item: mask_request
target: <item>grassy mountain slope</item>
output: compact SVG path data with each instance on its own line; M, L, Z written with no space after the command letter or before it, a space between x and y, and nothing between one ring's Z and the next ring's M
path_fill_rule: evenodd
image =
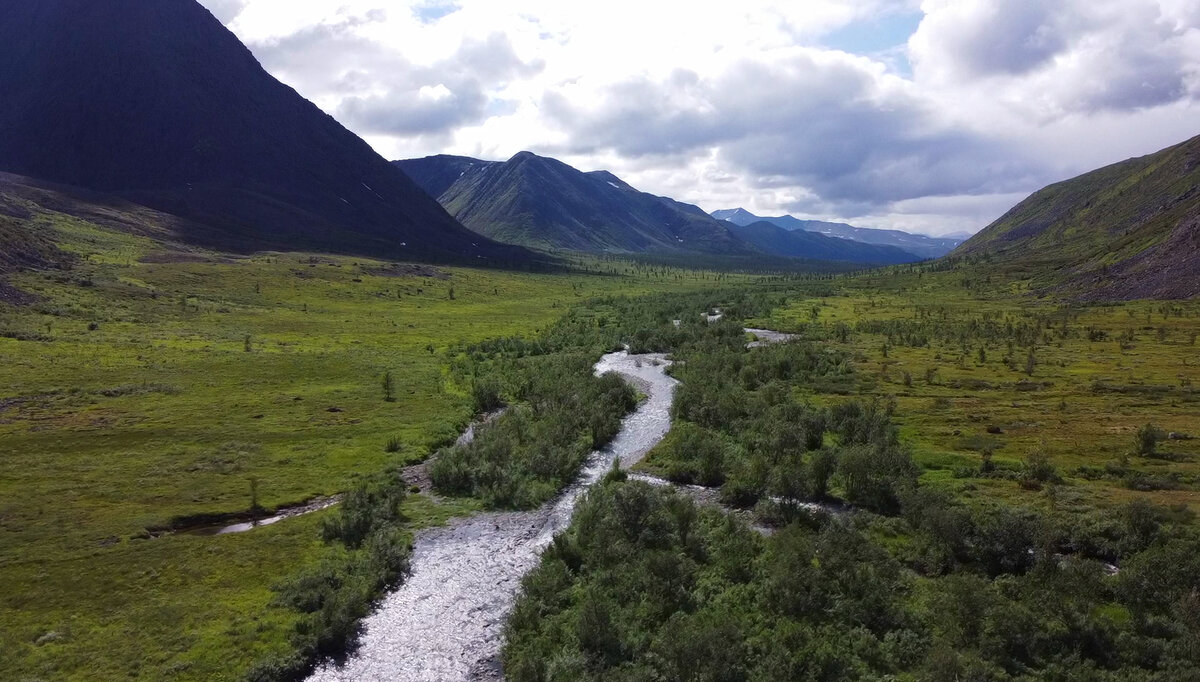
M888 265L914 262L922 259L895 247L859 243L804 230L790 231L766 221L759 221L745 226L734 225L731 230L736 236L768 253L796 258L841 261L877 265Z
M47 0L39 2L3 2L4 21L0 23L0 91L5 95L0 117L0 170L105 192L188 219L185 236L191 241L230 250L299 249L441 260L510 261L528 259L528 253L480 239L453 220L438 204L355 135L264 70L236 37L194 0L136 1Z
M1047 187L1033 194L954 252L962 256L999 261L1031 271L1039 282L1069 288L1082 297L1094 299L1185 298L1200 295L1200 136L1148 156L1127 160Z
M626 253L682 251L744 255L754 251L731 235L726 226L706 215L702 209L638 191L608 172L583 173L560 161L522 151L507 162L495 163L468 160L466 169L462 157L438 157L396 162L403 169L435 190L445 178L456 174L461 176L438 196L443 205L467 227L503 242L547 248Z
M802 220L789 215L773 217L760 217L741 208L713 211L712 217L745 226L762 220L791 231L802 230L869 244L893 246L925 259L936 258L946 255L963 242L961 238L937 238L900 231L857 227L848 224L814 220Z

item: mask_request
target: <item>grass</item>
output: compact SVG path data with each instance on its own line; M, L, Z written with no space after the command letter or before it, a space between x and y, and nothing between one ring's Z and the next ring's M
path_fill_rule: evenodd
M1038 506L1060 504L1064 498L1101 508L1142 496L1163 504L1183 504L1200 511L1200 439L1160 442L1161 458L1134 456L1136 430L1150 422L1166 432L1186 433L1200 438L1200 354L1194 340L1200 332L1200 301L1146 301L1109 305L1074 305L1012 294L1024 288L1021 281L983 285L965 282L962 272L921 272L902 268L843 281L839 296L794 301L753 324L818 337L831 348L849 352L861 377L859 392L897 398L896 420L926 479L948 486L964 499ZM997 467L1018 469L1031 451L1045 452L1067 482L1052 494L1022 487L1015 481L977 475L983 449L992 449ZM1177 490L1132 491L1127 478L1141 475L1160 481L1178 479ZM1008 343L1025 329L1030 344L1017 340L1010 354ZM836 402L844 397L817 393L816 402ZM1026 372L1030 345L1034 355L1033 373ZM839 339L839 324L849 328L846 340Z
M657 268L620 267L624 274L519 274L459 268L415 270L362 259L289 253L236 257L211 252L163 253L162 243L54 214L43 214L38 225L80 261L71 271L22 272L10 281L41 299L28 307L0 307L0 591L0 679L237 679L257 658L286 650L296 614L271 605L273 584L339 550L318 541L319 513L237 535L210 537L151 533L189 516L245 511L251 507L250 480L256 480L258 503L268 509L346 490L357 477L421 459L436 445L452 439L471 417L469 389L454 383L442 352L446 347L501 336L533 334L588 297L715 286L716 276ZM476 508L467 501L438 502L416 494L404 504L412 530ZM384 401L381 379L386 371L394 377L395 402ZM595 273L618 267L596 262Z

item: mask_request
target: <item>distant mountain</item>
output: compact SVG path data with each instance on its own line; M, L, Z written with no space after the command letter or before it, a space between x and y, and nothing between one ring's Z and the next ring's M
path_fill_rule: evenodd
M1144 157L1127 160L1042 189L1029 197L960 247L954 254L1008 269L1023 269L1036 279L1073 290L1081 297L1090 299L1187 298L1200 295L1200 136Z
M731 234L727 225L711 218L700 208L638 191L607 171L585 173L559 161L523 151L505 162L491 162L445 155L393 162L440 201L452 215L473 230L503 242L539 247L601 252L697 252L728 255L747 255L754 250Z
M760 221L770 222L788 230L802 230L869 244L894 246L925 259L937 258L947 254L962 243L963 239L946 237L936 238L899 231L856 227L847 224L813 220L801 220L788 215L773 217L760 217L741 208L715 211L711 214L714 218L731 222L739 225L747 225Z
M766 221L758 221L745 226L733 224L732 232L743 240L770 254L798 258L839 261L872 265L888 265L915 262L923 259L893 246L872 245L801 230L790 231Z
M106 192L189 220L179 222L183 238L228 250L301 249L442 260L508 262L528 259L528 252L490 242L462 227L420 188L339 123L268 74L234 35L194 0L4 0L0 34L0 169L24 176Z

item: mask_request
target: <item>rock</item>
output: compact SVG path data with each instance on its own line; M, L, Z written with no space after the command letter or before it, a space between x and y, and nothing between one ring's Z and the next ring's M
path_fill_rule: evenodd
M40 646L63 639L63 636L59 633L55 631L49 631L38 637L35 641L36 646Z
M999 426L993 425L989 425L986 429L987 433L992 434L1002 434L1005 432Z

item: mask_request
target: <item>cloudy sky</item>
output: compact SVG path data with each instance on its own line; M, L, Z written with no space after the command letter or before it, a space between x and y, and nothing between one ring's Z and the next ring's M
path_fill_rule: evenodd
M1154 151L1200 133L1200 1L1182 0L749 0L713 3L669 0L611 0L591 3L545 0L200 0L248 45L267 70L327 111L390 159L449 153L503 160L524 149L556 157L584 170L610 169L638 188L715 209L742 206L761 214L786 213L935 234L977 231L1036 188L1101 165Z

